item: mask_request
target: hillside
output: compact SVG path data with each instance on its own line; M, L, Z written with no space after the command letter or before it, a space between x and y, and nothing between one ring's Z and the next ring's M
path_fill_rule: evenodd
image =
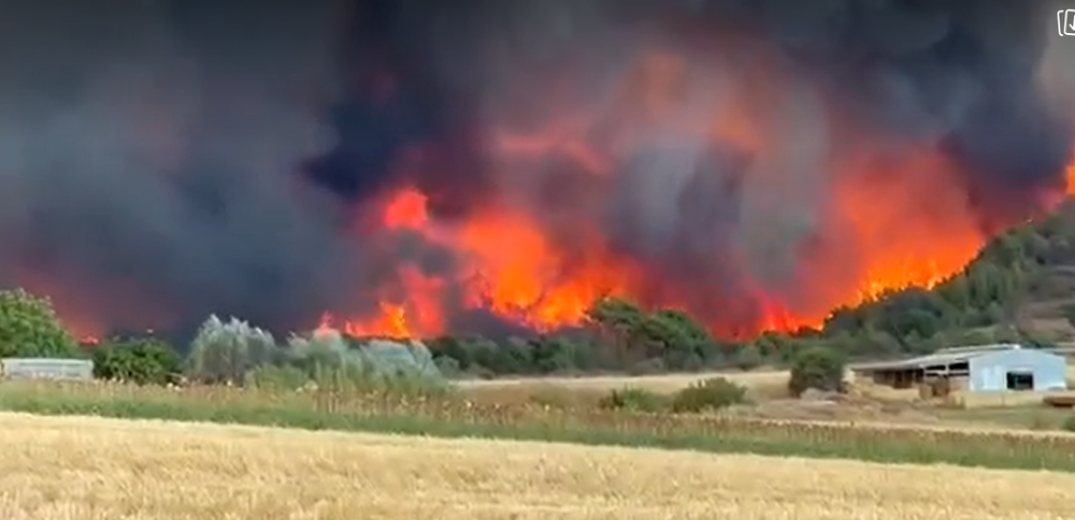
M852 308L837 309L826 323L823 332L823 337L835 339L848 335L886 334L897 340L902 349L911 352L928 352L943 344L1020 340L1033 343L1066 343L1075 338L1072 322L1075 318L1075 202L1069 201L1046 219L1013 229L993 239L964 270L931 290L909 289L890 293L877 300Z

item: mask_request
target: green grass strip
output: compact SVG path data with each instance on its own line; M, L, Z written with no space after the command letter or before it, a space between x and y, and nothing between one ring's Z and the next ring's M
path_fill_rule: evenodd
M89 415L128 419L150 419L225 423L305 429L417 435L450 438L468 437L574 443L578 444L657 448L722 453L746 453L762 455L852 459L884 463L945 464L1008 469L1041 469L1075 472L1075 454L1053 451L1031 439L1020 440L1016 446L1010 440L981 437L960 442L927 443L906 441L884 436L854 435L845 440L768 434L756 432L746 436L743 432L636 431L606 426L580 424L550 425L525 420L511 424L455 421L444 418L390 413L366 414L330 413L312 408L273 404L258 405L237 403L185 403L181 401L90 398L73 394L16 393L0 393L0 409L46 415Z

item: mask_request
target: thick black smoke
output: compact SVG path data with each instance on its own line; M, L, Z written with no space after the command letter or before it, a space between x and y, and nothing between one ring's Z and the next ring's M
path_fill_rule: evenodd
M173 325L199 320L210 312L232 313L281 329L309 324L323 309L361 309L376 297L371 291L394 267L391 247L344 230L335 204L360 208L386 191L410 183L428 194L435 217L457 219L495 198L530 207L567 246L582 221L594 223L610 241L609 247L662 277L652 296L682 301L702 313L724 312L730 320L749 320L756 309L743 308L743 278L755 279L791 300L809 299L794 278L798 250L816 239L829 185L839 181L830 160L872 149L935 148L950 158L964 176L967 195L986 226L1009 222L1034 210L1040 190L1057 183L1074 142L1070 117L1043 94L1038 80L1055 13L1038 2L847 0L816 2L741 0L519 0L378 0L257 3L233 0L53 2L17 0L0 5L0 279L10 284L41 280L111 326L133 327L157 314ZM575 112L594 116L583 136L609 155L618 174L596 178L576 161L560 157L522 164L508 163L490 146L494 128L524 132L549 128L552 117ZM639 116L638 99L618 105L617 94L642 53L653 49L686 57L690 68L663 126ZM702 142L680 128L743 101L724 97L730 84L749 84L755 125L767 134L764 151ZM447 268L450 261L421 252L429 268ZM626 134L634 147L616 148Z
M727 309L743 296L738 284L745 275L718 252L743 249L753 273L787 297L797 248L813 239L813 221L827 201L817 189L833 177L824 160L880 146L938 150L963 174L968 201L990 233L1033 212L1043 189L1053 188L1069 159L1073 137L1070 115L1042 97L1038 76L1053 13L1047 5L1029 2L916 1L711 1L546 2L467 2L468 7L382 1L361 2L352 13L356 38L347 40L342 54L376 64L357 78L362 87L340 105L343 113L366 115L336 121L341 144L312 168L312 179L347 197L359 197L400 179L384 166L385 148L370 149L368 131L405 147L420 143L441 143L478 165L485 150L451 139L481 125L482 109L513 116L533 104L542 108L541 76L562 66L571 69L583 97L600 104L612 96L602 84L622 77L641 49L654 47L690 57L717 76L693 80L684 96L702 95L683 104L688 111L714 107L703 91L721 89L721 74L750 78L759 60L780 71L753 80L789 82L791 87L777 88L780 107L754 110L774 138L788 142L760 163L743 162L740 151L723 151L661 128L638 128L652 134L641 148L624 158L605 205L606 229L616 248L663 274L660 293L676 278L708 288L688 294L691 307ZM446 201L479 201L490 181L484 168L430 169L417 181L436 195L442 183L467 186L469 191L449 193ZM393 103L371 103L373 84L386 75L399 81ZM515 97L508 107L487 101L508 91ZM780 178L780 185L735 181L753 177ZM555 163L541 174L555 178L564 165ZM664 295L683 301L683 293Z

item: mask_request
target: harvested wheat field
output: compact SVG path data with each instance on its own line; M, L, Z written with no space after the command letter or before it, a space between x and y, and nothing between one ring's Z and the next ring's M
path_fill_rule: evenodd
M767 519L1056 519L1070 516L1075 498L1075 475L962 469L947 467L885 466L854 462L732 456L530 443L471 440L445 440L196 424L0 414L0 519L48 519L348 519L673 519L704 518Z
M506 378L487 380L460 381L459 385L465 389L499 391L525 391L529 389L555 387L573 391L595 391L603 393L626 387L638 388L660 393L674 393L700 380L712 377L724 377L751 390L756 390L768 393L774 389L781 394L786 394L786 388L789 375L788 371L770 370L760 370L752 372L709 372L686 374L669 374L634 376L620 376L614 375L577 377Z

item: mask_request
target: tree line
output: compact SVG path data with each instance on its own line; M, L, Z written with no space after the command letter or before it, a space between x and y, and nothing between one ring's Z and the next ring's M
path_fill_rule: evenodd
M543 337L502 346L484 340L468 343L452 337L434 340L434 354L423 343L348 337L334 330L320 330L304 335L292 335L285 343L278 343L270 333L234 318L226 322L212 315L200 328L185 356L163 340L152 337L113 337L89 350L80 348L58 318L48 300L21 290L0 291L0 358L92 358L94 378L144 385L248 385L296 390L312 385L340 389L428 395L449 390L444 371L500 369L502 374L525 373L551 373L588 366L600 359L595 353L603 351L609 364L658 361L689 370L713 356L740 355L749 351L747 345L723 346L713 343L707 332L679 311L646 312L622 300L603 300L594 306L591 319L602 322L601 335L612 335L605 343L614 346L604 351L583 348L562 336ZM719 377L702 380L670 396L626 390L613 392L600 402L601 408L692 413L746 402L746 388ZM820 346L799 351L792 358L788 390L795 396L808 389L840 390L845 358L838 352Z
M845 358L875 358L925 354L944 347L999 342L1020 342L1034 346L1047 346L1056 340L1022 323L1023 308L1043 302L1062 301L1052 312L1075 323L1075 300L1064 303L1075 291L1075 210L1070 203L1049 218L1011 230L991 240L972 263L932 289L910 288L892 291L856 306L836 309L820 328L785 332L767 332L749 341L732 341L716 337L685 313L671 309L645 309L624 299L602 299L592 305L584 325L529 337L491 338L473 335L448 336L424 339L423 351L412 354L409 362L448 376L483 377L608 372L639 374L736 368L746 370L762 365L789 366L804 350L826 348ZM324 366L369 371L395 358L388 354L371 357L370 350L355 347L369 342L364 338L296 336L279 343L267 332L235 319L226 322L210 317L190 346L179 349L155 337L117 337L91 350L102 377L117 375L145 381L181 377L208 382L240 382L253 371L309 377ZM21 291L0 291L0 357L64 357L85 355L58 321L47 300ZM414 369L410 366L392 366L393 371Z

